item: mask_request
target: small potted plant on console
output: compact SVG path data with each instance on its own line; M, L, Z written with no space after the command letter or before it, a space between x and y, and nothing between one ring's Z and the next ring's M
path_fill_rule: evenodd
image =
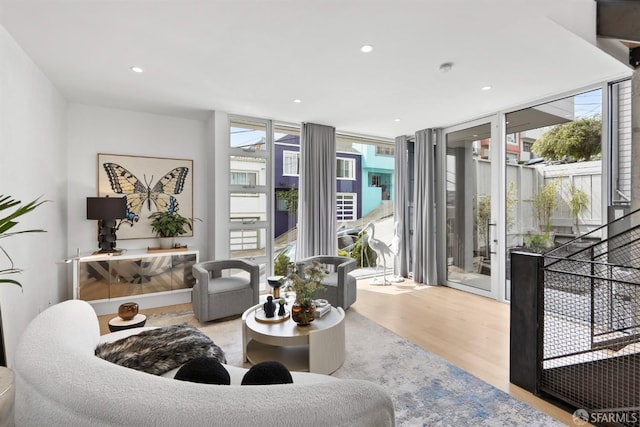
M160 247L165 249L174 247L174 238L181 235L185 234L193 229L193 220L185 217L175 211L173 213L157 211L151 214L148 218L151 219L151 224L152 230L158 237L160 241Z

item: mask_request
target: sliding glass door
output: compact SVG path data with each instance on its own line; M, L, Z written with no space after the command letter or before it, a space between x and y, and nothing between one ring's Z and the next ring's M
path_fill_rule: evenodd
M495 128L493 119L486 119L447 129L443 133L445 146L441 159L444 176L444 202L445 210L440 212L446 231L444 242L446 256L443 261L447 263L442 269L446 275L446 282L449 286L491 297L497 298L499 261L497 257L498 235L499 184L500 177L499 162L495 157L499 155L492 133Z

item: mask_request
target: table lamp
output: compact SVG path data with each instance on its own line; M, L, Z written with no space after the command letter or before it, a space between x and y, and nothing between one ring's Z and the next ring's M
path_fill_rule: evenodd
M116 249L116 220L126 218L127 209L126 198L112 198L108 197L87 197L87 219L99 220L98 225L99 229L98 240L100 251L93 252L95 254L110 254L122 252Z

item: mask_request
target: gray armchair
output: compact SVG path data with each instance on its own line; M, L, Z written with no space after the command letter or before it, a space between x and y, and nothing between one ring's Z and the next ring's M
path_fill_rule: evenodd
M356 260L349 257L317 255L298 261L297 264L300 272L304 273L304 268L315 260L326 266L330 273L322 280L322 285L326 288L316 292L315 298L320 299L326 299L332 306L341 307L346 310L352 304L356 301L357 293L356 278L348 273L355 269L356 265Z
M199 321L204 322L242 313L248 308L259 303L259 265L242 259L231 259L229 260L210 261L194 264L192 269L196 282L192 290L192 302L194 314ZM223 270L239 269L249 273L249 277L240 274L236 275L223 275Z

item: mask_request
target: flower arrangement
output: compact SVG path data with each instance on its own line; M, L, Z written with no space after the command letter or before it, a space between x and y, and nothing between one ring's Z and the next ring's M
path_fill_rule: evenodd
M296 303L304 307L310 306L313 301L313 298L316 291L325 289L321 282L328 273L325 267L317 261L313 261L310 265L309 264L300 275L299 267L293 262L289 263L288 269L289 273L285 279L289 282L290 286L296 295Z

